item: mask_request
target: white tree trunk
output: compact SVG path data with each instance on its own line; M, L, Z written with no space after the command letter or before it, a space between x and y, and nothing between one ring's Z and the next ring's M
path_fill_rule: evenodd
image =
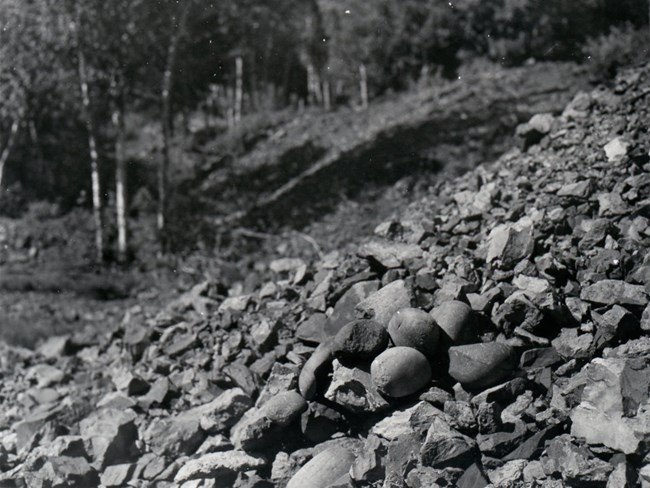
M243 60L241 56L237 56L235 61L236 69L236 76L235 97L234 120L235 124L238 124L241 120L242 115L243 99Z
M330 84L328 78L323 81L322 87L323 97L323 105L325 110L330 110L331 108L331 99Z
M98 262L103 261L104 257L103 223L98 154L93 121L91 112L89 91L84 52L80 40L79 29L81 28L79 8L77 4L76 17L76 22L72 24L72 27L76 42L78 75L82 102L82 117L84 121L88 137L89 150L91 169L92 200L95 229L95 236L96 258Z
M7 161L15 143L20 125L20 120L21 119L17 118L13 120L10 130L9 136L7 140L6 144L0 155L0 190L1 192L4 172L4 168Z
M123 115L121 107L115 106L112 116L112 121L116 131L115 148L116 174L115 172L116 196L116 216L118 237L117 242L117 260L121 263L125 262L127 257L128 236L127 215L127 206L126 183L127 178L126 169L126 163L124 149L124 124Z
M360 85L361 105L364 110L368 107L368 98L367 75L367 71L365 65L361 64L359 67L360 81Z

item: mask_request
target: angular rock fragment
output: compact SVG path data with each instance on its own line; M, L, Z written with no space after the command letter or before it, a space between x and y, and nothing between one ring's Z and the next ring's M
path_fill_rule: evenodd
M588 444L601 444L625 454L633 454L643 445L650 440L650 413L646 410L638 411L640 405L647 401L650 384L650 369L645 362L639 359L606 359L596 358L583 369L583 376L586 382L581 397L581 402L570 413L572 423L571 434L577 437L584 438Z
M185 412L169 417L154 418L143 433L143 439L153 452L161 456L168 455L175 457L193 454L203 441L205 437L205 433L200 426L200 415L194 415L191 413Z
M434 418L438 416L444 417L444 413L426 402L422 401L410 407L398 410L378 422L370 429L370 433L378 436L389 441L393 441L401 437L410 436L420 439L424 436Z
M333 371L332 380L328 389L324 397L334 402L348 410L355 413L372 413L384 410L390 407L389 403L383 398L372 381L370 374L357 368L347 368L336 360L333 362Z
M96 465L102 468L109 465L131 461L137 452L136 441L138 437L138 432L135 424L136 414L131 410L102 409L93 413L80 422L80 432L87 446L87 451L91 454Z
M383 480L385 476L385 467L383 464L383 459L387 452L387 448L380 438L375 436L369 436L366 440L361 451L350 468L350 476L352 480L358 484L371 484L379 482Z
M503 224L496 227L492 230L488 238L487 263L498 260L504 268L508 269L513 267L519 261L527 257L532 253L534 245L532 222L524 219L514 224Z
M422 257L422 250L419 245L387 241L373 241L361 246L359 253L361 256L374 259L386 268L396 268L408 261Z
M370 281L362 281L351 286L339 299L336 303L333 311L329 319L331 324L332 333L331 334L332 337L346 324L357 318L356 307L359 303L367 298L379 289L381 284L377 279Z
M189 480L198 479L213 479L217 484L217 486L231 486L235 480L238 473L261 468L266 464L264 460L240 451L226 451L206 454L196 459L185 462L178 471L174 477L175 483L181 483Z
M441 467L453 467L466 468L475 460L476 454L476 444L472 439L455 431L442 417L434 417L431 425L428 430L426 438L421 448L420 453L421 460L423 465L436 468Z
M384 326L387 327L391 318L397 310L410 306L413 299L413 295L411 289L404 280L397 280L388 284L372 294L358 304L356 308L369 317L370 317Z
M646 306L648 303L648 296L643 286L630 284L620 280L605 279L583 288L580 295L581 299L591 302L608 305L627 305Z
M588 449L576 445L571 441L571 437L567 435L562 435L550 441L546 447L545 454L541 459L542 466L545 473L550 476L559 474L565 482L571 485L578 483L598 483L605 484L613 467L608 463L597 458L590 453Z
M72 486L98 486L99 482L99 477L95 468L91 466L85 458L81 457L55 456L49 458L38 453L34 453L26 462L23 471L24 479L28 487L41 488Z
M121 487L127 484L131 477L135 469L136 464L121 464L117 465L108 466L101 475L101 484L106 487Z

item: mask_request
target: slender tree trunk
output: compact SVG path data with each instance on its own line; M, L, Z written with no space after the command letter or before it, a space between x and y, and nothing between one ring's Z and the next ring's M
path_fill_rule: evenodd
M116 195L116 213L117 231L118 235L117 240L117 261L123 263L127 260L128 237L127 206L127 193L126 189L127 181L126 162L124 146L125 136L124 116L122 90L116 87L116 94L114 98L114 102L112 114L112 121L115 131L115 162L116 166L115 173Z
M235 96L234 119L235 124L237 124L241 121L243 102L243 60L241 56L237 56L235 61L236 67L236 77Z
M364 110L368 107L368 96L367 77L367 73L366 66L362 63L359 67L360 81L360 85L361 105Z
M316 97L314 89L315 79L315 72L314 67L312 63L307 63L307 80L308 102L310 105L314 105L316 101Z
M82 103L82 115L87 133L88 139L91 168L92 199L95 228L95 236L96 258L98 262L103 261L104 257L103 221L99 169L99 164L95 132L91 111L88 84L84 51L80 41L79 31L81 27L80 22L80 14L78 4L76 7L76 21L73 25L77 51L77 62L78 74Z
M18 117L13 120L10 131L8 139L4 148L0 154L0 190L2 189L2 185L4 170L5 165L7 161L15 143L18 133L21 121Z
M325 110L330 110L331 108L331 99L330 84L328 78L323 81L322 87L323 97L323 105Z
M185 32L188 15L193 0L185 0L177 27L172 37L168 48L165 69L163 75L161 95L162 116L163 152L158 169L157 181L158 193L157 225L161 250L164 254L168 247L167 225L168 185L168 175L171 158L171 139L173 135L171 97L177 58L178 45Z

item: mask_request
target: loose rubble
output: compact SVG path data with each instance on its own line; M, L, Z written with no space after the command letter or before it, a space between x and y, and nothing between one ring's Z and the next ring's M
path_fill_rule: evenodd
M228 286L216 279L198 285L153 315L138 305L127 311L121 324L103 334L52 337L35 351L0 345L0 486L35 487L73 486L234 487L475 487L650 486L650 204L649 67L624 73L613 88L579 94L561 115L541 114L517 130L522 144L493 163L433 188L430 197L414 203L401 216L379 226L374 237L353 253L332 252L316 263L290 257L259 265L257 279Z

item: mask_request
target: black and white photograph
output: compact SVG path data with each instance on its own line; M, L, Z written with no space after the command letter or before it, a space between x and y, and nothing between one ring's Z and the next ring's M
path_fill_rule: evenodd
M0 0L0 488L650 488L650 0Z

